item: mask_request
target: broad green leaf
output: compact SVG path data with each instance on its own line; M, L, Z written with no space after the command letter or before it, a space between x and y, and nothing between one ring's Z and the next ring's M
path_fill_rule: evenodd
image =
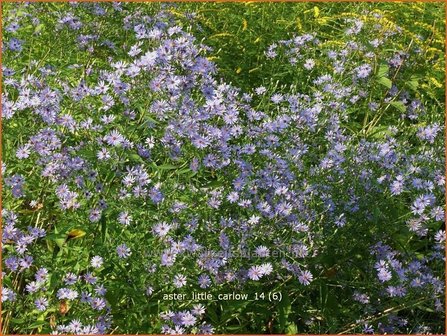
M386 77L388 75L389 67L389 66L385 64L381 64L378 69L377 76L377 77L381 78L379 77Z
M384 86L389 89L392 87L392 82L389 78L383 77L379 77L377 80L378 83Z

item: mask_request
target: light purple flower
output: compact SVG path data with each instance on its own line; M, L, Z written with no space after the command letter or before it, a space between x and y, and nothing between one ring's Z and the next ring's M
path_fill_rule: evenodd
M46 298L42 297L35 300L35 304L36 308L40 311L45 311L47 309L48 305L48 300Z
M308 285L312 282L313 278L313 275L307 270L300 272L299 276L298 277L299 282L304 285Z
M116 249L117 255L118 253L119 258L125 259L129 257L132 253L130 249L124 244L120 244Z
M95 268L100 268L103 264L103 258L100 256L94 256L93 258L92 256L91 262L91 266Z

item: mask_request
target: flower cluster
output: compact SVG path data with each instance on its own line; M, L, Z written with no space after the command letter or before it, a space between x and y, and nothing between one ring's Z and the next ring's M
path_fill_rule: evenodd
M190 293L192 289L217 292L223 288L248 292L279 287L282 292L303 297L303 317L316 305L323 284L340 281L339 301L350 302L361 332L403 333L409 321L397 314L370 322L367 317L406 302L422 301L438 312L443 311L444 217L445 166L442 119L404 86L401 76L415 65L421 51L416 48L390 52L388 46L401 28L380 26L377 14L367 12L365 22L357 19L344 21L346 42L340 46L328 44L314 32L272 44L265 53L266 61L284 63L299 75L293 87L260 86L246 93L219 78L216 64L206 57L211 49L197 41L168 10L100 3L66 4L45 14L43 3L12 5L5 19L2 113L4 132L3 249L5 310L14 317L27 311L36 328L53 333L103 334L120 327L119 332L208 333L227 331L208 310L217 310L215 302L196 304L188 311L182 302L160 300L164 293ZM31 40L19 40L31 23L34 38L51 33L67 38L60 47L75 49L83 63L65 63L57 57L49 64L44 55L25 63ZM21 331L24 323L11 318L11 331ZM310 330L317 320L309 318L304 325ZM118 21L122 27L120 33L109 29ZM382 36L364 42L369 33Z

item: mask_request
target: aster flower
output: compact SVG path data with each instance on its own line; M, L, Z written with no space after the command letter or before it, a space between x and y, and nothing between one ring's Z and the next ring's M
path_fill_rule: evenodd
M153 287L149 286L146 288L146 294L147 296L151 296L152 295L154 291Z
M40 288L40 283L33 281L26 285L26 287L25 287L28 293L32 293L37 292Z
M12 302L16 300L17 296L17 294L10 289L5 287L2 287L2 292L1 301L4 302Z
M378 275L377 273L378 278L381 282L385 282L391 280L392 276L391 272L387 269L386 268L382 268L378 270Z
M231 203L235 203L239 198L239 196L237 192L232 192L227 196L227 200Z
M208 138L207 137L196 135L192 140L193 145L199 149L202 149L208 147L210 144L210 142Z
M91 302L91 307L96 310L103 310L106 306L106 302L104 298L94 298Z
M261 266L255 265L256 266L251 266L248 271L247 275L251 280L258 281L264 274L264 270Z
M107 292L106 288L102 285L100 285L95 287L95 291L98 295L103 296L107 293Z
M165 250L162 254L161 259L161 265L164 266L171 266L175 263L177 254L176 253L174 250L170 249L169 250Z
M435 241L439 244L443 244L445 242L446 238L446 234L444 230L441 230L437 231L434 237Z
M48 305L48 300L45 298L44 297L36 299L34 303L35 303L36 308L40 311L45 311L47 309Z
M68 325L67 328L70 332L77 333L81 332L81 330L83 326L81 322L79 320L75 319L76 320L72 320Z
M66 288L62 288L57 291L57 298L60 300L64 299L73 300L77 298L78 296L78 292L74 290Z
M199 334L206 335L210 335L214 333L214 330L212 326L208 324L203 324L205 325L200 326L199 330Z
M417 136L422 140L426 140L429 143L433 144L438 133L441 129L439 125L438 124L434 124L426 127L425 128L421 127L418 130Z
M355 292L353 296L354 300L355 300L363 304L368 304L370 301L370 299L368 295L362 293L356 292Z
M182 314L182 324L185 326L192 326L196 324L197 319L194 315L189 312L185 312L187 313Z
M370 74L372 70L372 67L368 64L364 64L358 67L354 70L356 73L357 78L362 79L367 78Z
M91 222L98 222L101 218L101 210L97 208L95 208L90 211L90 213L89 218Z
M185 286L187 282L186 276L185 276L181 274L178 274L174 276L174 278L173 283L176 288L180 288Z
M367 334L374 334L374 330L373 326L372 326L368 324L364 324L363 328L362 329L362 333Z
M17 52L18 52L22 51L23 47L23 41L20 40L16 38L11 38L7 43L7 48L12 51Z
M312 282L313 278L313 275L308 271L307 270L300 272L300 274L298 275L298 279L300 283L304 285L308 285Z
M31 146L28 144L26 144L20 147L19 148L16 153L16 157L19 159L21 159L28 158L31 152Z
M422 215L424 212L426 207L426 203L422 197L418 197L413 203L411 206L412 213L416 215Z
M260 245L255 249L255 253L260 257L268 257L270 255L270 251L269 250L266 246Z
M201 274L198 279L198 283L201 289L202 288L208 288L211 284L211 280L209 276L205 274Z
M255 89L255 93L258 95L260 95L264 94L267 90L265 87L261 86L262 87L259 87Z
M260 265L260 270L263 276L264 275L268 275L273 271L273 267L271 263L264 263Z
M92 273L87 273L84 275L84 279L86 283L93 284L97 282L97 277L93 276Z
M277 104L283 101L283 96L280 94L274 94L273 96L272 94L271 101L275 104Z
M205 314L205 306L204 306L201 304L198 304L194 305L192 310L191 312L196 316L200 316Z
M162 192L161 192L159 188L155 187L153 187L149 192L149 196L153 202L157 204L163 201L164 197Z
M125 140L123 136L116 130L114 130L110 132L104 139L105 142L112 146L118 146L122 144L123 144L124 140Z
M41 268L36 272L35 276L36 282L41 283L45 282L47 280L48 276L48 270L45 268Z
M118 221L119 223L125 226L131 225L130 224L132 220L132 217L130 216L128 212L122 212L119 214Z
M32 256L28 255L27 255L22 258L19 259L19 264L22 270L30 268L32 266L34 259Z
M315 61L312 59L307 59L304 64L305 65L303 65L306 70L310 70L314 68L315 64Z
M163 238L164 237L168 234L171 229L171 225L167 224L166 222L162 222L157 224L156 224L153 229L154 234L155 234L158 236Z
M116 252L117 252L119 258L125 259L129 257L132 253L130 249L125 244L121 244L116 248Z
M91 262L91 266L95 268L100 268L103 264L103 258L100 256L94 256L93 258L92 256Z

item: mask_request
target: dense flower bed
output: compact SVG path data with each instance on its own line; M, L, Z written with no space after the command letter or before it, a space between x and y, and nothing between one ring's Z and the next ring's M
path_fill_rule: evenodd
M293 85L266 85L244 92L218 76L216 64L206 58L212 51L193 37L187 25L194 25L193 13L180 22L168 9L127 4L82 4L63 5L11 4L4 18L2 121L3 125L3 289L4 325L10 333L41 332L85 334L102 333L132 333L317 332L321 330L372 333L423 333L441 327L444 308L445 186L444 123L443 105L428 107L419 86L424 74L418 73L419 62L427 57L423 37L411 41L405 50L393 49L403 29L394 24L383 24L383 16L372 12L338 22L346 38L336 45L313 32L278 41L265 50L266 61L295 77ZM221 293L247 293L247 300L218 300ZM191 293L211 293L213 300L192 300ZM163 296L184 293L184 299ZM276 298L259 299L261 292ZM362 127L349 127L354 119Z

